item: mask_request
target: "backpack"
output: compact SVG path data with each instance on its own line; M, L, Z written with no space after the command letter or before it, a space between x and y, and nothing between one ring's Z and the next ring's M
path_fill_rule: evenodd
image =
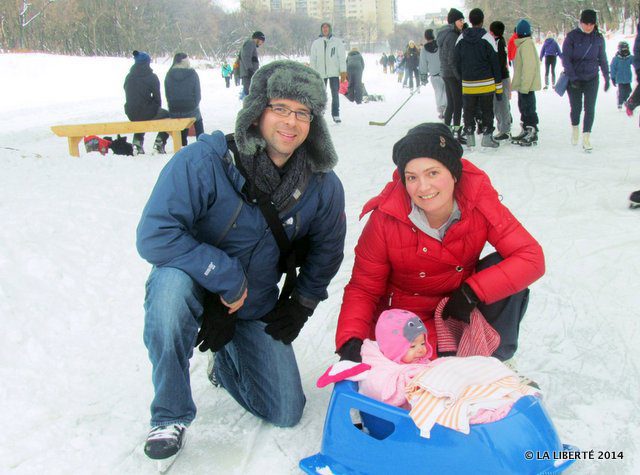
M102 138L95 135L89 136L84 136L84 143L87 153L95 151L99 152L103 155L107 154L111 144L110 138Z
M127 155L132 156L134 155L133 150L133 144L127 142L127 138L122 136L118 135L117 139L113 140L110 144L109 148L117 155Z

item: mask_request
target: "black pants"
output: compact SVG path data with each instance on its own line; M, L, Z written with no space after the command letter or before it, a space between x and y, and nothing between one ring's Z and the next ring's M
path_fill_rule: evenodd
M459 126L461 122L462 110L462 85L461 81L454 77L443 77L447 99L447 105L444 114L444 118L445 124L449 126L452 125L452 119L454 126Z
M169 118L170 116L168 111L162 108L159 108L155 116L146 120L153 120ZM167 132L159 132L156 137L156 140L160 140L164 145L167 142L169 135ZM133 137L135 141L142 145L144 140L145 133L135 133Z
M242 82L244 96L248 95L249 93L250 86L251 82L251 77L253 76L244 76L241 78Z
M362 75L361 69L356 71L348 71L349 83L347 93L347 97L350 101L354 101L358 104L362 103L363 94Z
M407 68L404 74L408 74L409 78L409 85L410 89L414 89L414 76L416 83L416 87L420 87L420 84L419 71L417 67L415 68Z
M617 92L618 105L621 106L629 97L631 93L631 84L626 83L628 84L622 83L623 84L618 83L618 94Z
M194 122L194 126L196 137L196 138L200 136L204 132L203 121L201 117L200 119L198 119ZM187 136L188 138L188 133L189 129L182 129L181 134L182 146L186 146L188 143Z
M522 93L518 92L518 105L521 116L521 120L523 127L530 126L538 126L538 117L536 107L536 98L535 93L536 92L532 91L528 93Z
M591 132L595 116L595 105L597 97L599 84L599 78L597 76L592 79L587 81L573 81L568 84L567 91L570 102L570 115L572 127L580 124L580 118L583 106L583 96L584 98L584 117L582 131L584 133L589 133Z
M494 118L493 103L494 93L490 94L477 95L475 94L467 94L463 95L464 118L465 131L470 134L474 134L476 123L476 113L478 106L482 117L481 121L484 135L493 131L493 122Z
M530 292L528 288L515 294L491 304L478 303L478 309L482 314L490 325L499 333L501 341L498 347L492 356L504 361L512 357L518 348L519 327L528 305L529 295ZM475 268L477 272L497 264L504 259L496 252L494 252L481 259Z
M224 76L226 88L229 88L230 86L230 81L231 77L230 76L226 76L225 78Z
M549 82L549 72L551 69L552 81L552 86L555 85L556 79L555 69L557 58L556 56L545 56L545 85L548 86Z
M328 80L331 92L331 103L332 117L339 117L339 91L340 81L339 77L324 78L325 88Z

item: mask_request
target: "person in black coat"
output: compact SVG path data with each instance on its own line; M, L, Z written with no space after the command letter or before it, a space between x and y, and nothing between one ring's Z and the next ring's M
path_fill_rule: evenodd
M363 58L359 51L355 47L348 53L346 62L348 79L349 83L346 97L350 100L354 101L358 104L362 104L363 95L362 78L364 67L365 67Z
M199 78L197 72L191 67L187 54L183 53L177 53L174 57L172 65L165 78L165 93L168 104L170 117L175 118L180 118L195 117L196 119L194 126L197 137L204 132L202 116L200 112L199 105L201 98L201 90ZM188 128L181 131L183 147L187 145Z
M126 116L132 121L141 121L168 118L169 112L162 108L159 79L150 66L150 57L147 53L133 50L134 63L125 79L124 86L126 101L124 107ZM154 144L154 149L159 153L164 154L168 133L159 131ZM139 154L144 154L143 144L144 140L144 133L135 133L133 140L134 150Z

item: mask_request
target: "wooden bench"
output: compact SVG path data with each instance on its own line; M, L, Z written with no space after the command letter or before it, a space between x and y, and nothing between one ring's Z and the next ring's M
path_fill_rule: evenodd
M172 138L174 147L174 153L180 150L182 146L181 131L189 127L195 122L195 118L175 118L171 119L164 119L144 121L131 121L87 124L61 125L52 126L51 129L58 137L68 137L68 145L70 156L79 157L79 144L84 136L95 135L101 136L108 135L141 133L152 132L166 132L170 134Z

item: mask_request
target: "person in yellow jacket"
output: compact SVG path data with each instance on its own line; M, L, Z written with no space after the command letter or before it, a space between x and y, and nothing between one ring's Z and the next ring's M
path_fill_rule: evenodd
M536 109L536 100L535 91L541 91L540 62L536 48L531 36L531 25L527 20L521 19L516 26L517 39L515 40L517 51L514 60L514 71L511 85L513 91L518 91L518 105L521 116L522 133L512 138L512 143L524 146L530 146L538 143L538 117Z

